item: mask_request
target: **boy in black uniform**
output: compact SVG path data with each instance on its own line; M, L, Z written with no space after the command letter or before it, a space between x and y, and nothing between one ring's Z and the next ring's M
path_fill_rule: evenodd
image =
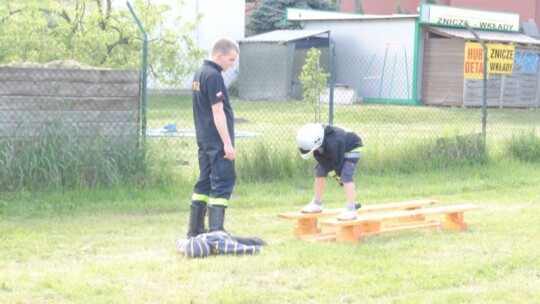
M195 75L192 83L193 99L193 112L198 150L199 168L200 172L198 181L195 185L191 201L189 223L187 237L191 238L207 232L204 225L205 216L208 209L209 227L209 232L222 231L237 242L246 245L263 246L267 243L258 237L240 237L229 234L223 227L226 208L236 181L235 163L234 132L234 116L225 84L221 73L233 66L239 55L239 48L236 42L227 38L221 38L214 43L210 60L205 60Z
M300 210L305 213L313 213L322 212L322 200L326 180L326 176L331 175L343 186L346 196L346 210L337 216L337 220L352 220L357 219L356 210L360 205L356 200L356 192L353 177L357 163L360 157L360 149L363 145L360 137L352 131L337 127L328 125L316 124L306 124L300 128L297 137L297 142L302 158L307 159L314 157L318 163L316 167L314 187L314 196L311 202Z
M234 116L225 84L221 72L226 71L234 65L239 53L239 48L236 42L225 37L216 41L213 46L210 60L205 60L195 75L192 83L193 97L193 112L198 150L199 168L200 172L198 180L194 187L190 211L189 227L187 237L193 237L206 232L204 221L207 209L209 217L209 231L223 230L225 211L236 180L235 166L234 129Z

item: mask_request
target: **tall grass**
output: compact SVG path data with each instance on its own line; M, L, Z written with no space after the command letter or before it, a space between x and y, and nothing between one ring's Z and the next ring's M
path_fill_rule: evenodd
M411 140L404 144L400 145L386 145L383 143L375 144L366 151L364 159L365 165L365 169L376 173L403 173L419 171L453 168L459 168L472 165L482 165L488 163L489 157L486 147L484 138L478 134L473 134L469 135L454 135L433 139L423 139Z
M373 143L362 151L359 169L364 172L380 174L390 174L452 168L460 168L466 166L486 164L489 160L484 139L479 134L465 135L457 135L435 139L413 140L398 146L392 143L388 146L383 142ZM253 182L299 179L313 176L315 161L311 160L306 161L300 158L297 149L288 147L278 147L261 141L240 152L237 164L237 171L242 181Z
M302 159L296 149L286 149L259 141L247 149L240 151L236 164L239 181L248 182L260 182L278 180L290 180L295 178L309 176L307 175L313 171L309 169L314 165L313 161L306 161Z
M508 154L521 161L530 162L540 162L540 137L537 136L535 131L533 130L527 133L521 133L512 137L508 144Z
M0 184L0 191L23 190L38 191L65 188L78 188L109 187L123 183L139 185L146 185L148 177L148 164L145 150L137 148L137 141L133 136L119 137L101 136L97 130L95 134L83 136L76 130L69 130L60 123L53 123L37 136L32 136L28 134L19 134L14 137L6 138L0 142L0 173L2 177Z
M78 130L57 129L65 123L59 122L56 128L52 128L36 139L26 139L32 134L18 134L17 138L0 141L0 191L11 191L21 189L36 191L45 189L109 187L125 183L141 187L159 187L163 189L182 183L192 184L198 172L196 140L192 138L148 138L144 149L137 149L135 135L124 142L115 142L97 132L84 137L77 135ZM491 131L486 142L483 138L473 134L479 129L469 122L476 120L477 111L459 111L435 108L419 108L363 105L339 108L339 122L359 133L365 142L359 169L369 173L390 174L487 164L491 158L509 156L528 161L538 159L538 145L533 134L527 137L515 137L501 149L505 137L501 132ZM261 133L261 138L243 138L237 140L237 170L239 182L263 182L277 180L301 179L312 176L315 162L300 159L294 143L294 136L298 127L310 117L302 104L286 102L235 102L235 114L239 118L236 129ZM152 98L149 110L149 126L157 127L176 121L180 128L192 129L191 98L184 96L162 96ZM528 123L536 120L536 112L501 111L492 113L492 126L516 131L521 125L520 117L527 115ZM438 117L435 122L428 117Z

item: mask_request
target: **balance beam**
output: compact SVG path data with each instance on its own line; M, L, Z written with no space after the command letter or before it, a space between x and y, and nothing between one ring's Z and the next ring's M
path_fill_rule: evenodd
M344 211L344 208L335 208L333 209L323 209L323 211L319 213L303 213L299 211L279 213L278 218L289 220L297 220L297 225L294 230L294 235L299 236L315 236L323 231L318 226L318 218L323 217L335 216ZM396 210L415 210L427 206L432 206L438 203L438 200L425 199L420 200L406 201L401 202L364 206L357 210L357 214L365 214ZM403 217L401 221L412 221L414 220L419 221L423 220L422 215L413 215L409 217Z
M467 225L464 221L463 213L469 211L481 210L481 207L471 204L458 205L410 210L398 211L386 213L364 214L359 216L356 220L348 221L340 221L336 219L328 219L321 222L323 225L339 229L335 236L335 240L339 242L346 242L355 243L363 241L365 236L385 232L427 228L440 227L445 230L454 230L458 231L467 229ZM439 214L444 214L445 218L442 222L436 221L421 221L405 223L401 223L388 227L381 227L382 222L392 220L396 220L418 216L424 217ZM329 240L320 240L324 242Z

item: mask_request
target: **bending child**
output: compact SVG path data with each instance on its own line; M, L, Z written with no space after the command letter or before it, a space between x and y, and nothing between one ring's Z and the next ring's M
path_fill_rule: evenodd
M334 177L343 187L346 197L346 210L337 216L337 220L353 220L357 218L356 209L361 206L356 200L356 191L353 179L356 166L360 157L360 149L363 145L360 137L352 131L342 128L328 125L316 124L306 124L299 129L296 139L302 158L307 159L313 157L317 160L317 165L315 169L314 194L312 201L300 210L304 213L315 213L322 212L323 207L322 202L327 175Z

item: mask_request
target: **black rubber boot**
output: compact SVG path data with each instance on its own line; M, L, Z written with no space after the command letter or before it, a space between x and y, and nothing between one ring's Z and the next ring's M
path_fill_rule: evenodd
M219 231L225 231L224 226L223 228L224 222L225 212L226 206L218 205L208 205L209 226L209 230L210 232Z
M210 232L219 231L223 231L227 233L230 237L234 239L239 243L244 245L263 246L267 244L265 241L257 237L240 237L233 235L225 230L223 226L224 222L225 212L226 206L216 205L208 205L209 219L209 228Z
M205 216L207 211L206 203L197 201L193 201L191 204L190 213L189 224L187 236L188 238L196 236L203 233L205 233L208 231L204 227L205 220Z

